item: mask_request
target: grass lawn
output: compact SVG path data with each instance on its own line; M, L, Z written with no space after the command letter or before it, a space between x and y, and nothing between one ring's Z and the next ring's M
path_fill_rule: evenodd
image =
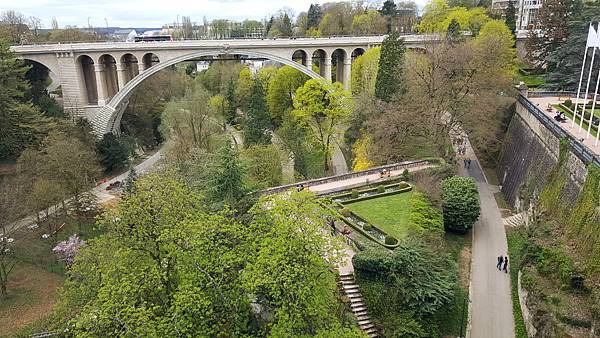
M523 81L528 87L532 88L536 88L541 86L545 84L546 82L542 74L534 75L529 75L521 74L520 71L517 75L517 80L519 81Z
M56 300L58 288L63 284L63 277L58 274L50 272L43 268L31 264L20 262L15 267L9 278L7 299L0 299L0 336L11 336L15 334L23 328L49 316L52 308Z
M364 201L348 204L345 206L352 211L379 228L398 239L404 238L408 234L409 217L413 193L412 191L394 195L382 197Z

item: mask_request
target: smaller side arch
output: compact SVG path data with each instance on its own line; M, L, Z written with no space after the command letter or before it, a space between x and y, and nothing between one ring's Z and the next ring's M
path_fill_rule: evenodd
M294 51L292 55L292 59L293 61L301 64L308 67L308 55L306 51L302 49L301 49ZM311 62L310 62L311 64L313 63Z
M156 54L152 53L145 53L142 59L143 67L144 70L148 69L153 66L159 63L160 61L159 57Z
M81 79L83 79L82 93L81 97L85 98L85 104L90 105L98 105L98 92L96 74L96 65L94 61L90 56L86 55L80 55L77 59L77 63Z

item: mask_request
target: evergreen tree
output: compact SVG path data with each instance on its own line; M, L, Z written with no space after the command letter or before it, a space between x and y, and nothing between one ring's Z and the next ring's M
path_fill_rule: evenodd
M538 19L538 29L530 30L526 45L527 52L529 61L535 65L540 69L544 68L553 72L557 67L558 62L551 61L548 57L558 48L565 43L569 41L569 23L574 21L573 19L578 17L581 12L582 4L582 0L547 0L539 10Z
M292 24L290 19L287 13L284 15L282 19L281 28L281 32L283 37L290 37L293 35L292 28Z
M387 33L391 32L391 23L392 17L397 14L396 13L397 7L393 0L386 0L383 4L383 5L380 11L381 15L385 17L387 21Z
M211 202L216 205L225 204L231 206L236 206L245 193L243 179L245 172L238 158L238 154L228 139L223 148L218 153L216 160L211 170L210 179L208 190L208 196Z
M246 147L256 144L267 144L271 143L271 135L268 129L271 127L270 116L266 103L264 90L261 81L254 81L251 94L249 107L244 126L244 142Z
M505 12L505 16L506 16L505 20L506 24L514 35L515 35L516 29L516 9L512 0L509 0L507 8Z
M448 26L447 35L446 37L449 42L453 43L458 42L462 40L461 26L457 20L453 18Z
M317 29L318 29L322 16L323 15L322 10L319 4L311 4L308 11L307 16L307 30L312 28Z
M264 36L266 37L273 26L274 22L274 18L272 15L269 20L266 24L265 27Z
M577 90L578 82L583 60L590 22L600 21L600 7L596 6L586 6L579 15L569 22L568 27L568 39L562 42L559 47L549 53L545 61L550 65L554 65L545 76L546 82L546 87L551 90L562 90L573 91ZM591 82L595 83L596 72L592 72L594 77ZM588 52L588 59L587 63L589 64L590 56ZM590 68L586 67L586 73Z
M235 120L237 108L235 93L235 85L233 81L234 80L230 80L227 85L225 97L228 103L226 114L226 122L230 124L233 124Z
M25 75L28 70L23 64L21 60L17 59L10 50L9 45L5 42L0 40L0 159L13 159L19 156L24 149L30 146L35 145L43 139L52 126L51 120L44 118L39 109L25 100L24 96L29 89L29 85L25 79Z
M381 100L389 102L395 94L401 94L405 91L404 86L401 80L403 72L403 67L405 51L404 41L400 39L397 32L393 32L385 38L382 44L378 70L375 88L375 96Z
M117 169L124 168L129 162L129 156L131 155L132 151L128 145L123 142L112 133L106 133L96 146L96 151L100 157L100 161L104 166L107 173Z

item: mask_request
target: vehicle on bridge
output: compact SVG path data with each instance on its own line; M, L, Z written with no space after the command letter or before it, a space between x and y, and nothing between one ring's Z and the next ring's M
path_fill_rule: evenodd
M134 42L145 42L164 41L173 41L173 39L171 35L152 35L150 36L138 36L134 37Z

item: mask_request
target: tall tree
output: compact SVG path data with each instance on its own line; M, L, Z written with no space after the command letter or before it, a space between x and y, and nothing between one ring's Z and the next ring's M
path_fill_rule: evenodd
M269 144L271 141L271 135L270 131L271 125L270 117L266 103L264 90L260 81L254 81L251 94L249 107L244 125L244 143L246 147L256 144Z
M219 207L224 204L232 207L236 207L246 192L243 179L245 171L239 159L238 154L228 139L222 148L218 152L215 162L210 170L209 176L210 180L208 190L208 197L213 206Z
M17 59L10 50L6 41L0 41L0 83L0 121L2 121L0 128L0 159L13 159L19 156L24 149L30 146L36 146L53 126L52 121L44 117L36 107L24 101L25 94L30 88L25 79L25 75L28 69L23 64L21 60Z
M308 11L307 16L307 27L308 29L315 28L315 29L319 27L319 24L323 14L321 7L319 4L311 4Z
M458 42L462 39L462 35L461 28L459 23L456 19L452 19L448 27L447 34L446 39L447 37L447 40L453 43Z
M516 9L513 1L509 0L508 3L507 7L505 11L505 22L506 24L514 35L515 35L516 29Z
M393 0L385 0L380 11L381 15L385 18L386 22L387 33L391 33L391 25L393 17L394 16L396 15L397 6Z
M282 34L282 36L287 37L291 37L293 34L292 30L292 26L290 18L287 13L285 13L282 19L281 25L281 29L280 30Z
M267 104L274 126L280 126L285 117L293 108L293 98L297 89L303 85L309 78L308 76L297 70L289 66L283 66L278 69L275 75L271 76L269 83L267 94Z
M8 10L0 13L0 25L5 27L8 29L10 41L12 43L19 43L22 39L26 38L26 35L30 32L26 22L26 17L22 13L12 10Z
M529 30L526 47L528 61L540 69L545 68L551 71L555 70L558 65L547 57L563 44L569 37L568 25L571 18L576 17L580 13L582 6L582 0L549 0L544 2L538 13L538 23L536 29Z
M545 76L547 84L545 86L552 90L560 90L575 91L577 88L579 77L573 74L580 74L582 66L583 59L589 28L589 23L600 21L600 7L590 5L586 5L579 15L570 20L568 24L568 38L564 41L554 50L549 52L546 61L549 65L556 65L553 67L549 67L548 72ZM595 81L596 72L593 72L593 80ZM589 66L587 66L585 71L589 71ZM590 58L588 53L588 59Z
M227 84L225 95L226 100L227 98L228 105L226 113L226 123L233 124L237 115L237 107L238 107L236 99L235 90L235 84L233 80L230 80Z
M341 126L344 125L351 111L351 103L347 96L347 92L343 91L340 84L327 85L317 79L311 79L298 89L294 98L294 109L293 113L300 123L305 124L319 143L324 157L323 167L327 172L329 169L329 162L332 142L342 133Z
M129 163L129 158L132 154L132 149L124 140L111 133L103 135L102 139L97 142L96 146L97 152L100 157L100 162L104 165L106 172L111 172L118 169L125 168Z
M402 79L405 49L404 42L399 36L397 32L393 32L385 38L382 44L378 70L375 88L375 96L381 100L388 102L394 95L403 93L405 89Z

